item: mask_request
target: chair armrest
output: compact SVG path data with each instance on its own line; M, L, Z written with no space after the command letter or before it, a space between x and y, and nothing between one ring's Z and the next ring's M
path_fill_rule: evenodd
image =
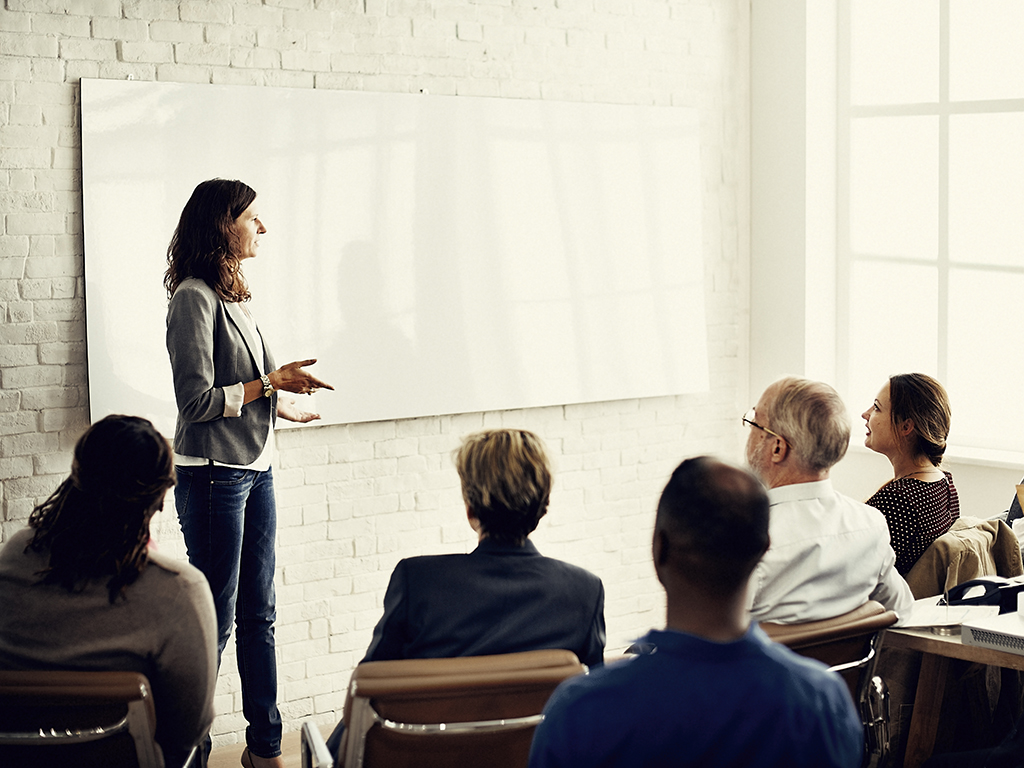
M869 601L856 609L846 614L817 621L792 624L781 624L762 622L760 626L771 639L795 649L824 642L833 641L874 632L892 625L898 620L894 611L886 611L882 605L874 601Z
M301 768L332 768L334 761L327 747L325 739L317 726L309 720L301 725L300 742Z

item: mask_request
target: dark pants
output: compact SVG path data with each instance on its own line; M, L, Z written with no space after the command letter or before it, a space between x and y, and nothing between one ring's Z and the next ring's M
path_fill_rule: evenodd
M175 503L190 562L206 575L214 599L218 624L218 662L235 624L237 664L241 680L243 713L247 721L246 742L252 753L262 757L279 756L282 727L278 708L274 629L276 615L274 590L276 513L272 471L261 472L208 465L176 467Z
M923 764L924 768L1021 768L1024 764L1024 715L1022 715L1012 730L997 747L984 749L936 755L930 758Z
M334 759L334 765L339 765L339 750L345 730L344 720L340 720L335 727L330 735L326 740L326 744L331 755Z

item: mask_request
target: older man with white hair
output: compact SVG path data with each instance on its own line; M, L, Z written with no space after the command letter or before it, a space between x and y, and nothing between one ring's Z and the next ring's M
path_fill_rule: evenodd
M849 443L850 425L846 409L836 390L824 383L788 376L770 385L743 422L751 428L746 447L747 463L769 489L771 546L752 574L747 601L754 620L796 624L845 614L872 599L906 617L913 602L912 592L895 567L895 558L885 517L874 508L835 492L830 479L830 469L844 456Z

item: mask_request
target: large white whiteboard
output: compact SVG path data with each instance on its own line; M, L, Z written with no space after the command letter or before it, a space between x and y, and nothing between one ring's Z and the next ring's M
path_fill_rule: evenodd
M679 394L708 389L704 304L700 154L694 109L479 98L82 79L82 132L86 294L91 416L123 411L148 416L169 434L176 414L164 338L166 300L161 283L167 245L182 208L197 183L211 177L240 178L258 191L258 210L266 227L258 257L244 264L257 320L279 363L317 357L314 373L337 387L312 401L328 424Z

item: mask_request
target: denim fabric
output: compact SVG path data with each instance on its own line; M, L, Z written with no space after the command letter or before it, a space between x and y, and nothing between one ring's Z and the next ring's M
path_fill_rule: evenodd
M280 755L281 720L278 708L274 628L276 616L274 587L276 512L272 473L207 465L176 467L175 503L190 562L207 576L215 604L218 624L218 663L235 623L237 663L240 676L244 715L248 723L245 740L252 752L262 758Z

